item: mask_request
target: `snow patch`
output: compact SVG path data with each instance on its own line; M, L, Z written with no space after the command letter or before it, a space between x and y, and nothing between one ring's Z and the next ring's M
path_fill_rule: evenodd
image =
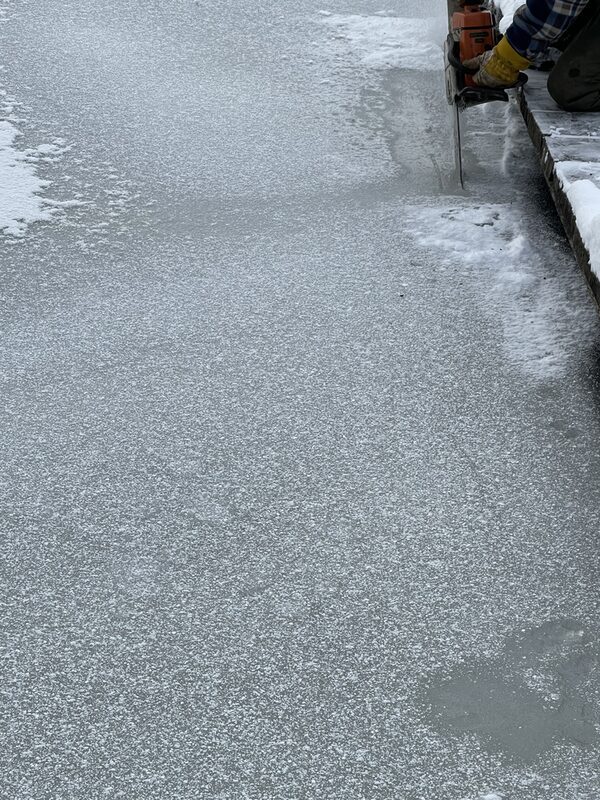
M345 42L350 50L360 56L362 62L369 67L377 69L396 68L432 71L443 69L443 55L441 45L446 35L446 20L439 18L409 18L375 15L344 15L332 14L322 19L323 23L335 29L334 37Z
M509 205L499 204L472 205L465 203L451 208L427 207L413 208L407 217L413 234L421 245L439 252L438 271L448 282L469 274L482 287L482 301L488 313L501 323L502 343L509 360L525 373L537 379L558 377L565 373L576 345L573 330L581 331L589 321L591 338L596 321L587 304L572 300L571 295L577 292L579 275L574 268L571 277L559 271L548 270L550 243L535 240L535 231L529 233L519 210Z
M495 0L495 5L502 11L502 17L499 28L502 33L505 33L508 28L512 24L514 15L518 8L524 4L524 0Z
M0 88L0 172L0 233L14 241L23 238L28 228L32 223L50 220L63 214L66 209L83 204L75 200L56 200L41 196L52 182L39 177L38 168L40 164L52 165L59 161L70 148L62 138L27 148L18 146L22 133L18 124L26 121L15 114L18 104L14 98L10 97L5 89Z
M30 155L17 149L15 143L20 135L19 131L10 121L0 121L0 231L18 238L23 237L28 226L33 222L51 220L53 211L39 194L50 184L38 176Z
M570 203L576 218L577 226L590 257L590 265L594 273L600 278L600 164L596 163L570 162L561 162L556 167L556 173ZM591 177L578 177L586 174Z
M23 120L18 117L16 111L20 107L15 98L11 97L5 88L0 85L0 233L13 242L24 237L29 225L35 222L48 221L72 205L71 201L50 200L41 196L51 182L43 179L38 174L37 166L41 163L55 164L69 148L63 139L56 138L53 143L43 143L33 148L22 148L17 145L22 133L18 126ZM4 23L16 7L16 3L4 1L0 6L0 24ZM5 68L0 64L0 72Z

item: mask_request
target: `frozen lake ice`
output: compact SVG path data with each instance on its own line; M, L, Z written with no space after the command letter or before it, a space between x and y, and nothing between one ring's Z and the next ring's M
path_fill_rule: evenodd
M17 800L40 798L402 800L596 800L599 782L598 620L600 335L597 313L559 224L517 109L484 107L469 114L466 136L467 194L453 188L451 133L436 45L445 10L431 0L398 0L384 11L369 0L253 4L134 0L2 0L0 35L7 122L19 132L6 154L29 175L27 216L15 211L0 243L2 412L0 416L3 673L0 795Z

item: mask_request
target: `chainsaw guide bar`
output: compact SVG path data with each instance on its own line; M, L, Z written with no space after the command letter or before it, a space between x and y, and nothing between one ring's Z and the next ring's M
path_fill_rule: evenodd
M508 102L510 96L503 90L477 86L472 77L477 70L470 70L463 66L463 62L481 55L493 49L500 38L498 27L499 15L490 2L472 2L468 0L448 0L449 31L444 47L445 72L446 90L448 102L453 108L453 119L456 166L460 186L464 189L461 130L461 113L469 107L495 101Z

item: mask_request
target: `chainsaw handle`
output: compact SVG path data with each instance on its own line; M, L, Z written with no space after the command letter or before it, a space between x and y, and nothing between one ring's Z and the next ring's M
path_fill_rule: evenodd
M448 39L447 58L449 63L458 74L473 76L479 71L478 68L468 68L460 61L455 52L454 41L453 37L449 35ZM519 76L516 84L514 88L519 88L525 85L528 81L528 76L523 72L519 72Z
M451 44L447 51L447 56L449 64L459 73L465 75L475 75L478 71L477 67L474 69L465 67L456 55L454 51L454 40L451 35L448 37Z

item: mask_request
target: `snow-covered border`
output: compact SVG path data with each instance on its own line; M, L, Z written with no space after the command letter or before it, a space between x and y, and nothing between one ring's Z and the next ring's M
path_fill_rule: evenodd
M569 173L573 166L572 162L559 162L555 167L556 174L562 188L571 206L581 238L589 254L590 266L595 275L600 279L600 189L592 180L586 179L570 180Z

